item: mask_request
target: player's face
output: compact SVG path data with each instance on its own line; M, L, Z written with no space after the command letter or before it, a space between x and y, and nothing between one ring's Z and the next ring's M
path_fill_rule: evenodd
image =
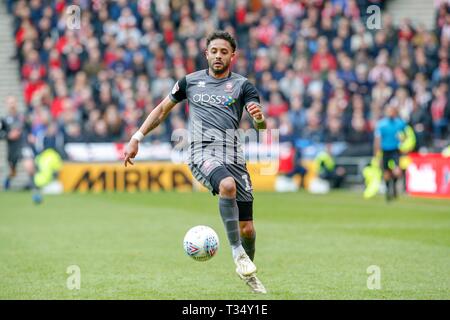
M13 97L9 97L6 99L6 103L9 113L11 114L15 114L17 110L17 100Z
M225 40L221 39L216 39L211 41L206 51L206 56L210 70L215 74L219 75L227 72L230 66L231 62L235 55L229 42Z
M397 116L397 112L396 108L392 106L388 106L386 109L386 113L387 117L391 118L395 118Z

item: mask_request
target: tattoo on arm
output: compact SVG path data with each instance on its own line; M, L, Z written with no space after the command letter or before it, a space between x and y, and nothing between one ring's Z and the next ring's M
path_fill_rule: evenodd
M162 121L166 118L169 113L176 104L176 103L172 101L169 97L166 97L148 116L140 128L140 131L145 135L160 125Z

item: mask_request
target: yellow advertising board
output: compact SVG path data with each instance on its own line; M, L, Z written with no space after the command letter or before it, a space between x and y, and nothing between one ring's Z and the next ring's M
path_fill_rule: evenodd
M66 162L61 170L59 179L63 185L65 192L86 192L125 191L129 192L138 191L166 191L175 190L180 191L207 190L196 182L186 164L178 164L167 162L137 162L134 166L124 167L122 163L74 163ZM276 173L271 174L269 169L271 165L263 164L253 164L249 163L247 166L252 182L254 191L273 191L275 186Z

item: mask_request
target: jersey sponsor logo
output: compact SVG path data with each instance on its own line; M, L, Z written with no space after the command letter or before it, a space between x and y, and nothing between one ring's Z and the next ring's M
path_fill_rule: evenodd
M209 103L223 105L229 107L230 107L237 101L231 96L227 96L221 95L223 96L217 95L212 95L205 93L198 93L193 96L193 101L197 103L201 102L204 103Z
M197 85L197 86L201 88L205 88L205 83L206 85L205 81L199 81Z
M228 96L227 101L226 99L225 105L229 107L233 107L232 106L236 101L232 96Z
M171 92L173 96L178 90L179 92L179 86L178 81L177 81L174 86Z

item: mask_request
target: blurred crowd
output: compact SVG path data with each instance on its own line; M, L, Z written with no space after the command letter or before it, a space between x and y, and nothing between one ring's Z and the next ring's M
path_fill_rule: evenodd
M70 142L106 142L127 141L150 111L168 94L176 80L191 72L207 67L203 52L205 48L205 35L216 29L224 29L235 35L239 50L232 70L249 78L259 90L268 119L268 128L279 128L282 141L291 141L305 145L317 143L343 141L356 148L356 153L370 153L374 126L388 103L397 106L400 116L412 126L417 136L418 147L428 146L437 140L449 138L450 109L449 82L450 5L448 1L436 1L435 29L431 30L406 18L396 27L389 15L383 14L381 29L369 30L366 25L366 8L374 3L383 8L385 0L236 0L207 0L203 1L173 0L70 0L7 1L9 10L14 16L14 34L26 108L26 118L31 136L38 140L50 135L60 138L50 140L61 145ZM155 142L169 142L172 129L186 127L188 106L183 102L175 108L164 124L153 131L146 139ZM66 8L73 3L81 8L80 29L67 28ZM248 116L244 116L242 127L247 128L251 126Z

